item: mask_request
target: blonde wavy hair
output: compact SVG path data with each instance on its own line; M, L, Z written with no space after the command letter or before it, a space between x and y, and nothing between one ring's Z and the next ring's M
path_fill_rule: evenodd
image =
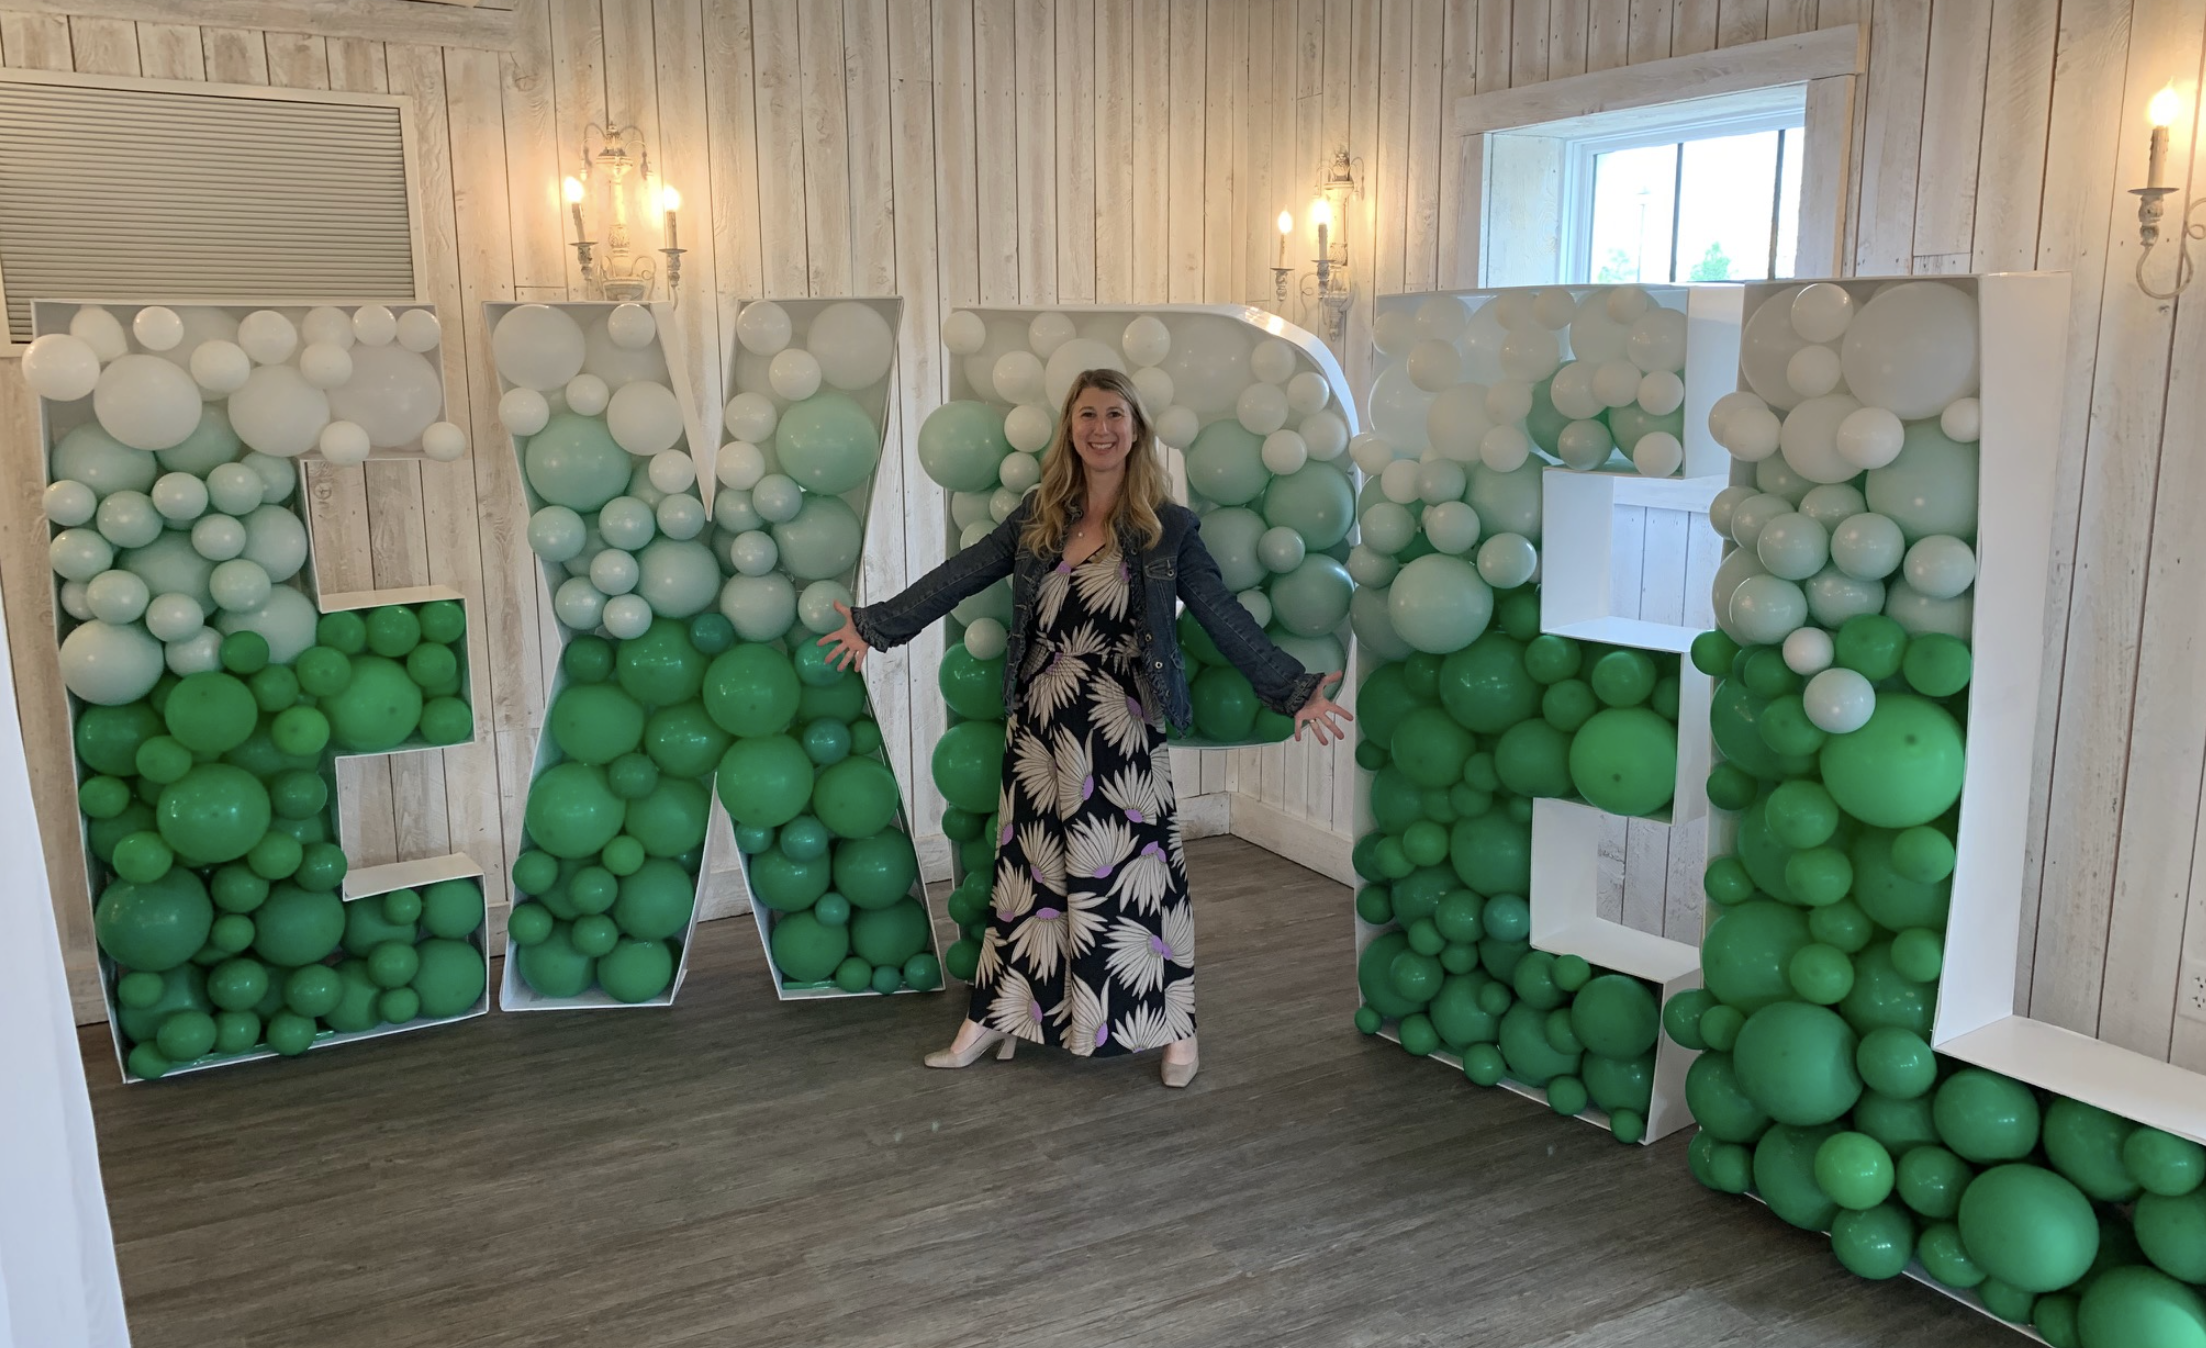
M1164 536L1157 509L1169 498L1164 466L1155 444L1153 430L1132 380L1120 371L1104 368L1084 371L1075 378L1065 398L1052 440L1045 453L1041 480L1033 493L1031 514L1021 534L1021 545L1038 555L1048 556L1062 546L1076 509L1087 500L1086 466L1072 443L1074 409L1083 392L1098 390L1114 394L1126 402L1133 424L1132 446L1126 461L1126 480L1113 510L1104 550L1115 549L1121 529L1138 534L1145 547L1154 547Z

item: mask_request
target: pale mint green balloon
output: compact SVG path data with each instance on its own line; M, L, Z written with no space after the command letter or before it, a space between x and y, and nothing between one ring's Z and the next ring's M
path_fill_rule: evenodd
M214 620L214 628L224 634L246 631L258 633L268 642L271 662L288 664L315 642L319 614L314 603L297 589L279 585L272 589L264 603L251 611L218 613Z
M1867 510L1866 500L1861 491L1851 484L1828 484L1815 487L1805 494L1798 511L1830 530L1846 519Z
M1744 549L1758 549L1760 534L1770 521L1794 512L1793 502L1781 495L1764 492L1753 496L1735 506L1730 517L1730 536Z
M1868 722L1875 708L1875 691L1869 680L1852 669L1832 668L1821 671L1809 680L1802 693L1805 713L1812 724L1829 734L1847 734L1859 729Z
M1921 593L1904 580L1895 579L1888 588L1884 612L1911 635L1942 634L1965 640L1972 639L1973 593L1964 593L1950 597L1934 597Z
M1829 560L1830 551L1827 530L1804 513L1787 512L1768 521L1761 529L1756 546L1759 557L1771 574L1789 581L1803 581L1818 573Z
M623 495L607 502L600 510L597 521L599 533L608 546L631 551L641 549L656 533L656 518L653 510L635 497Z
M1780 455L1772 455L1754 464L1755 482L1762 492L1781 496L1796 507L1816 485L1793 469Z
M945 403L927 416L920 429L916 450L922 467L932 481L952 491L983 492L992 490L998 482L1000 462L1013 450L1004 430L1004 414L985 402L962 400Z
M1910 547L1903 561L1903 569L1907 583L1913 590L1929 599L1939 600L1955 598L1969 588L1976 578L1977 568L1974 551L1964 542L1949 535L1933 535L1920 540Z
M660 459L670 456L686 459L687 455L679 451L669 450L648 458L632 459L633 467L624 495L638 501L648 508L654 510L667 493L661 489L652 481L651 474L652 465Z
M1269 591L1276 621L1288 631L1305 636L1317 636L1333 632L1346 619L1353 594L1353 584L1342 563L1325 554L1308 555L1297 568L1274 579Z
M1259 561L1271 572L1280 573L1292 571L1300 565L1306 554L1307 548L1303 537L1292 528L1281 526L1267 529L1258 542Z
M726 544L730 562L736 572L742 575L762 575L774 570L779 561L779 547L770 534L761 530L752 530L738 535Z
M201 478L186 472L169 472L157 480L150 494L155 508L165 520L180 524L192 522L202 516L210 503L206 483Z
M178 593L157 594L150 600L144 616L145 625L152 636L164 642L173 642L187 638L198 632L205 624L206 605L188 595Z
M564 563L563 568L568 576L587 577L592 563L597 554L605 550L606 546L593 523L587 523L585 527L583 543L577 555Z
M210 579L210 589L217 607L226 612L247 612L259 607L269 599L272 589L268 573L254 561L239 558L217 564Z
M640 578L640 568L634 556L620 549L608 547L599 550L591 559L587 575L593 587L610 597L632 592Z
M303 522L288 509L279 505L262 505L244 518L246 545L242 556L258 564L275 584L287 581L301 570L308 556L308 538Z
M263 481L263 503L279 503L289 499L298 487L300 467L298 460L249 451L240 461Z
M623 640L641 636L649 629L653 616L651 605L637 594L622 594L608 599L602 618L603 625L610 636Z
M1972 541L1978 521L1978 445L1957 443L1944 434L1936 420L1907 423L1900 455L1889 465L1869 472L1865 494L1869 508L1897 522L1908 544L1931 535L1946 534Z
M754 508L750 490L722 489L715 495L712 511L713 522L723 531L730 535L762 529L768 521Z
M1445 655L1464 648L1485 631L1492 614L1492 590L1474 567L1459 556L1431 553L1405 564L1388 591L1388 618L1399 638L1417 651Z
M828 389L791 405L783 411L774 437L784 471L811 492L836 495L848 492L868 481L876 467L880 449L880 432L871 419L848 395Z
M241 463L219 465L210 471L207 480L210 501L214 509L233 516L244 516L260 506L267 497L265 482L255 470Z
M795 588L787 576L776 573L757 577L736 576L728 579L720 594L719 611L727 617L741 639L752 642L770 642L780 639L795 621L796 597Z
M119 490L148 491L158 476L159 466L156 455L124 446L92 422L70 431L52 450L51 479L80 481L102 497Z
M645 546L637 556L640 574L634 591L661 617L687 618L710 609L718 594L721 580L720 570L709 548L698 542L657 538Z
M1268 525L1290 528L1302 536L1310 550L1326 550L1344 540L1355 517L1354 491L1348 477L1334 463L1312 460L1295 471L1272 480L1264 494L1263 514Z
M1261 494L1272 477L1261 458L1263 439L1229 417L1205 425L1184 454L1189 488L1205 499L1229 506L1246 504Z
M1014 607L1010 580L1008 578L990 585L959 603L952 611L952 617L959 624L968 627L981 619L991 619L1008 628L1012 620Z
M1843 520L1832 532L1830 543L1831 560L1845 574L1861 580L1878 582L1898 570L1904 558L1906 540L1901 527L1889 517L1874 513L1860 513Z
M205 628L187 639L167 643L165 647L165 664L169 671L181 677L217 670L221 667L220 651L223 634L215 628Z
M824 635L838 630L845 620L834 606L839 603L849 608L853 602L849 589L837 581L821 580L808 585L800 594L798 604L799 620L813 633Z
M751 506L766 522L778 524L793 520L804 507L806 498L801 486L785 474L774 473L763 478L751 492Z
M92 578L86 585L86 602L95 619L112 624L134 623L142 616L151 597L148 588L140 578L126 571L108 570Z
M1218 566L1226 589L1237 592L1261 583L1267 573L1257 550L1266 528L1264 521L1255 511L1241 507L1227 507L1214 510L1201 518L1200 539Z
M703 530L707 520L703 505L697 497L686 494L670 494L659 503L654 513L660 535L678 541L695 539Z
M555 412L543 430L529 438L523 454L524 473L531 488L546 502L586 512L595 511L627 489L633 468L630 456L614 441L602 418Z
M49 523L58 528L68 528L89 523L94 517L99 499L90 486L73 480L60 480L49 484L44 493L44 508Z
M796 517L773 527L772 534L780 553L780 566L798 581L805 582L840 577L856 566L861 544L862 524L853 509L838 497L807 494Z
M1329 633L1317 636L1305 636L1293 633L1275 624L1265 633L1272 642L1299 662L1307 672L1325 673L1346 670L1346 657L1339 638Z
M116 558L112 545L94 529L79 527L55 535L49 543L49 562L52 569L66 580L86 582L110 568Z
M1360 520L1363 544L1377 552L1390 556L1400 552L1414 539L1417 529L1416 519L1403 504L1380 499L1369 504L1363 509Z
M1354 634L1362 649L1380 660L1401 660L1415 653L1393 628L1390 616L1390 590L1386 587L1361 587L1356 591L1351 607L1351 617Z
M1773 575L1747 577L1732 594L1728 611L1732 626L1741 642L1773 646L1804 624L1809 616L1806 596L1798 584Z
M1533 545L1521 535L1505 533L1492 536L1478 550L1476 564L1480 577L1495 589L1513 589L1530 581L1538 570L1538 555Z
M579 513L565 506L550 505L537 510L531 517L528 529L528 540L532 551L545 560L556 563L564 563L580 555L586 538L586 527Z
M223 562L239 556L245 548L247 537L244 525L234 517L224 514L208 514L196 521L189 533L192 550L211 562Z
M1449 500L1428 507L1424 513L1423 525L1428 541L1441 552L1460 555L1469 551L1478 543L1481 523L1475 511L1467 504L1459 500Z
M1535 457L1511 471L1501 473L1481 463L1470 467L1466 500L1477 513L1486 533L1516 533L1537 546L1541 540L1543 461Z
M81 624L62 641L59 661L64 683L71 692L95 705L122 705L149 694L165 667L163 646L139 627L94 621Z
M1874 580L1863 580L1848 575L1831 565L1804 584L1810 616L1818 626L1834 631L1850 617L1883 612L1886 596L1884 583Z
M155 456L163 470L193 474L203 478L218 465L235 462L244 448L232 427L225 407L219 402L204 405L198 425L183 441L173 447L155 452Z
M559 622L570 629L580 632L593 632L601 623L607 597L593 586L586 576L574 576L561 583L554 596L554 612Z
M160 536L164 528L162 517L146 494L136 491L117 491L101 501L95 516L95 523L101 535L117 548L130 548L143 546Z

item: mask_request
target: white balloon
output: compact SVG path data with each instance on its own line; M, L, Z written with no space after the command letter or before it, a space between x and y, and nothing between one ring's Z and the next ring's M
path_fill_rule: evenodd
M1286 423L1287 407L1283 390L1276 383L1255 383L1247 387L1240 395L1236 409L1238 419L1244 428L1256 435L1263 436L1279 429Z
M1047 312L1037 315L1030 323L1028 329L1028 343L1031 350L1046 362L1057 349L1077 334L1072 319L1061 313Z
M770 300L757 300L745 306L739 313L736 324L737 340L744 349L761 356L771 356L785 348L792 339L793 326L787 311L779 304ZM946 338L951 324L945 323ZM960 316L953 313L952 322Z
M991 660L1003 655L1007 644L1007 633L1003 624L992 618L979 618L965 628L963 644L970 655L979 660Z
M1771 406L1781 411L1790 409L1800 398L1792 389L1786 374L1793 354L1809 343L1794 330L1791 315L1793 305L1802 288L1790 286L1768 297L1746 320L1741 332L1740 369L1750 388Z
M1485 466L1498 472L1511 472L1523 465L1531 455L1532 441L1521 427L1513 425L1493 426L1481 439L1479 449L1480 460Z
M340 420L333 421L323 428L318 438L318 447L324 460L332 465L351 466L366 462L371 450L368 433L356 423Z
M1250 356L1251 372L1262 382L1275 385L1284 385L1293 375L1299 359L1292 345L1277 338L1269 338L1256 345Z
M1616 447L1612 433L1606 424L1595 420L1578 420L1566 425L1558 435L1557 454L1566 466L1581 471L1589 471L1600 467L1607 462Z
M425 357L393 343L364 345L351 352L352 376L328 395L331 416L360 423L378 449L410 447L443 412L443 391L439 369Z
M1802 694L1804 710L1811 723L1828 734L1849 734L1864 727L1875 710L1875 691L1867 678L1856 671L1844 668L1824 668L1809 680Z
M1392 444L1374 432L1366 432L1355 436L1348 453L1355 467L1367 476L1375 476L1399 456Z
M1165 409L1156 419L1156 437L1172 448L1185 450L1192 443L1201 428L1196 414L1191 408L1183 406L1173 406Z
M662 384L637 380L623 386L611 396L606 413L607 428L615 442L632 455L648 458L671 448L683 439L684 429L680 405L672 391Z
M1004 488L1021 494L1038 485L1041 475L1040 459L1034 455L1020 453L1006 456L999 466L999 481Z
M1495 305L1487 304L1474 311L1465 329L1455 340L1464 355L1464 376L1469 381L1490 386L1504 378L1500 355L1507 336ZM1621 333L1617 348L1621 350Z
M1309 460L1308 444L1299 433L1293 430L1281 429L1266 435L1261 452L1261 458L1268 471L1282 476L1296 472Z
M399 345L408 351L424 354L441 346L441 324L434 310L426 308L411 308L397 316L396 338Z
M1904 428L1898 417L1880 407L1863 407L1850 413L1838 424L1835 443L1836 452L1849 466L1862 470L1882 468L1897 458L1904 444Z
M1946 436L1958 443L1974 443L1980 440L1982 429L1981 404L1977 398L1969 397L1951 402L1940 414L1940 427Z
M990 515L998 524L1007 518L1017 507L1021 499L1021 494L1008 488L1001 488L990 495Z
M734 491L749 492L766 476L767 467L763 453L756 444L737 440L723 445L714 461L715 476L720 485Z
M1835 341L1842 336L1855 315L1852 297L1843 286L1830 282L1817 282L1801 288L1794 297L1786 315L1796 335L1809 342L1824 343Z
M1842 356L1847 383L1865 404L1887 408L1904 421L1938 416L1948 404L1979 393L1980 361L1977 304L1972 296L1944 282L1913 280L1880 292L1865 305L1844 334Z
M318 306L309 310L299 323L300 340L309 347L317 344L332 345L348 351L358 341L350 314L331 306Z
M1175 390L1170 376L1161 369L1152 366L1136 368L1133 372L1131 378L1141 401L1144 413L1153 420L1162 410L1172 405Z
M1349 434L1346 423L1339 414L1329 408L1306 414L1299 428L1310 458L1322 461L1336 460L1348 446Z
M1616 287L1608 293L1606 305L1610 318L1621 324L1629 325L1648 311L1653 305L1653 299L1646 290L1635 284L1627 284Z
M1838 389L1842 382L1842 371L1838 352L1829 346L1809 345L1794 353L1787 365L1787 382L1793 392L1805 398L1823 397Z
M1000 400L1014 404L1040 400L1044 395L1044 366L1041 359L1028 350L1015 350L997 357L992 373L992 389Z
M1377 315L1373 325L1374 344L1381 355L1391 359L1400 359L1421 339L1414 311L1402 308L1389 308Z
M208 627L185 641L167 645L164 655L166 665L171 672L181 677L218 670L221 666L220 655L221 632Z
M1037 454L1047 447L1054 433L1054 417L1049 408L1039 403L1026 403L1013 408L1005 417L1005 436L1015 450L1028 455Z
M1836 483L1848 481L1862 471L1839 452L1837 445L1838 427L1862 405L1850 395L1833 394L1804 400L1786 415L1781 432L1780 444L1785 464L1801 477L1812 483ZM1732 424L1736 427L1743 418L1734 418Z
M1907 551L1903 560L1902 573L1907 584L1917 593L1934 600L1952 599L1964 593L1974 582L1977 572L1976 555L1966 542L1950 535L1931 535L1918 540Z
M1538 556L1534 545L1523 536L1512 533L1502 533L1489 538L1479 546L1476 565L1481 577L1491 586L1498 589L1512 589L1532 580L1538 569Z
M1549 386L1550 400L1558 413L1573 420L1589 419L1601 415L1607 408L1593 388L1593 368L1583 361L1564 365Z
M1410 351L1405 362L1410 381L1423 391L1437 393L1456 384L1461 375L1462 353L1452 342L1429 339L1418 342Z
M302 376L314 387L326 390L334 389L347 382L353 376L353 362L350 350L332 343L310 343L300 352L299 365Z
M1058 345L1048 359L1044 372L1043 393L1050 405L1061 408L1080 374L1090 370L1107 369L1124 373L1124 362L1114 348L1096 339L1076 337Z
M1636 393L1636 400L1642 411L1654 416L1665 416L1678 410L1684 401L1685 391L1682 379L1674 372L1658 371L1649 373L1641 378Z
M606 334L616 346L629 350L639 350L649 345L657 335L656 320L650 310L642 304L630 302L619 304L606 317Z
M1628 361L1614 360L1593 367L1591 390L1604 408L1621 408L1637 402L1643 377L1639 368ZM1669 371L1657 371L1652 374L1668 374L1672 378L1677 377ZM1580 364L1592 364L1581 360Z
M1647 372L1678 372L1684 368L1687 350L1687 320L1684 312L1660 307L1651 307L1629 326L1626 344L1626 356L1640 369Z
M101 372L100 360L93 346L82 338L66 333L48 333L35 339L26 350L22 362L22 374L33 392L44 398L65 402L83 398L93 392Z
M812 319L807 336L807 347L818 362L826 385L849 392L866 389L886 378L893 362L895 336L885 318L871 306L851 299L831 304Z
M1160 364L1174 380L1177 401L1206 417L1231 412L1241 391L1254 379L1249 366L1254 331L1246 324L1222 315L1188 314L1174 316L1171 350Z
M1573 355L1578 359L1597 363L1622 358L1628 326L1609 316L1607 305L1609 292L1595 289L1581 299L1569 328L1569 339Z
M498 409L499 422L510 434L523 437L532 436L543 430L548 423L551 412L549 404L543 393L526 387L511 389L501 397Z
M611 392L605 380L593 374L584 373L576 376L565 385L564 396L568 409L582 416L597 416L605 412L610 400Z
M1560 331L1568 327L1576 312L1576 301L1569 291L1562 287L1546 287L1535 291L1532 296L1533 316L1540 325L1551 330Z
M218 339L200 342L189 358L189 373L204 395L222 396L234 393L244 385L253 370L252 362L246 352L233 341Z
M1489 417L1498 424L1521 423L1531 412L1534 401L1534 390L1530 383L1519 380L1502 379L1491 384L1487 387L1486 406Z
M151 451L171 448L183 442L197 428L202 411L198 386L174 364L149 354L126 354L109 363L100 373L92 394L93 410L101 428L118 442L131 448Z
M397 334L397 318L391 309L382 304L369 304L356 309L352 317L352 323L357 340L362 346L375 347L390 344Z
M272 365L287 362L298 348L299 340L297 329L288 317L274 310L262 309L249 314L240 322L237 343L256 365Z
M1416 311L1416 323L1420 334L1427 338L1450 340L1464 331L1470 318L1461 298L1444 294L1432 296L1420 302Z
M1286 385L1289 406L1296 413L1306 415L1327 407L1330 400L1331 390L1323 375L1313 371L1304 371L1291 377Z
M70 320L68 333L89 344L102 364L118 359L129 351L129 340L119 319L109 310L97 305L80 307Z
M1162 321L1153 315L1139 315L1127 324L1122 337L1121 346L1127 358L1138 367L1152 367L1164 360L1171 350L1172 343L1171 334Z
M439 421L433 423L423 431L421 439L423 453L430 459L441 462L454 462L465 456L468 446L467 434L461 427L449 421Z
M1380 487L1387 499L1398 504L1406 504L1419 499L1420 465L1417 461L1401 459L1387 465L1380 474Z
M1464 384L1451 387L1434 398L1427 416L1428 439L1433 451L1449 459L1466 464L1477 460L1482 440L1493 424L1485 410L1485 390L1477 385Z
M175 348L182 340L184 331L181 319L175 310L162 306L148 306L139 310L133 319L132 330L139 344L150 352L164 352Z
M1504 340L1501 350L1501 365L1505 374L1514 379L1537 382L1553 376L1561 364L1561 351L1554 333L1535 324L1512 329Z
M789 347L773 355L769 369L769 383L776 395L788 401L803 401L817 392L822 381L822 371L816 358L803 348Z
M582 371L586 353L586 337L572 315L544 304L521 304L500 317L491 334L495 367L509 383L542 391L560 388Z
M1667 477L1675 473L1682 465L1684 455L1683 446L1676 436L1664 431L1655 431L1644 434L1629 453L1635 467L1641 475L1651 477Z
M1803 627L1789 635L1782 644L1782 657L1789 670L1804 677L1811 676L1831 667L1835 656L1835 644L1830 633L1814 627Z
M732 397L724 409L726 430L733 438L756 445L771 437L778 422L779 412L772 400L764 394L747 390Z

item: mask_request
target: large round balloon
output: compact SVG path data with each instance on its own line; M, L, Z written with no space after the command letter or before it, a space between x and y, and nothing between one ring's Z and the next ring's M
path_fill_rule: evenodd
M580 326L565 311L538 303L517 306L501 317L492 332L493 358L499 374L513 384L545 392L563 387L584 368L585 338Z
M951 401L931 412L920 427L917 450L921 465L931 479L951 491L988 492L998 485L999 465L1013 450L1004 432L1003 415L987 403L975 401Z
M871 305L848 299L829 305L813 318L806 337L806 347L819 362L822 378L833 388L853 391L867 388L887 377L894 354L894 336L886 320Z
M1927 537L1949 535L1966 541L1974 539L1978 521L1979 444L1953 441L1934 420L1907 424L1900 453L1891 463L1869 472L1864 496L1870 509L1896 523L1907 545Z
M797 714L801 689L795 670L786 656L772 646L743 642L717 656L703 678L704 706L716 724L733 735L754 737L778 735L789 727Z
M811 806L822 824L838 837L860 840L877 834L894 822L900 804L896 781L888 767L877 758L852 756L831 765L818 775Z
M720 796L737 825L777 828L804 812L813 792L814 764L800 743L783 733L736 740L723 756L716 780Z
M1493 612L1492 592L1473 566L1459 557L1432 553L1418 558L1402 568L1389 590L1388 615L1395 633L1418 651L1445 655L1466 648L1484 632Z
M158 973L186 964L206 943L216 915L204 885L195 873L179 865L149 883L116 880L102 892L95 909L95 933L100 949L123 968Z
M555 765L531 783L525 808L525 823L536 846L556 857L578 858L596 855L619 834L625 819L625 804L609 787L603 769L576 761Z
M1842 337L1842 366L1848 386L1868 405L1882 407L1904 420L1935 418L1952 402L1977 395L1981 373L1977 307L1973 298L1953 285L1937 281L1902 282L1881 291L1862 306Z
M1608 708L1595 714L1580 727L1570 744L1569 765L1572 782L1588 802L1609 813L1628 816L1648 816L1667 806L1673 797L1676 768L1677 730L1668 720L1645 706Z
M585 512L595 511L626 491L633 471L632 458L615 442L602 419L565 412L555 413L543 430L530 437L523 453L524 473L532 489L546 502Z
M1962 734L1959 724L1939 705L1911 694L1887 693L1879 696L1867 723L1858 731L1829 738L1820 754L1822 780L1842 809L1864 822L1884 828L1902 828L1929 823L1944 814L1960 796L1964 770Z
M1781 1123L1816 1126L1843 1117L1860 1096L1862 1084L1855 1065L1856 1035L1841 1017L1827 1008L1797 1001L1777 1001L1751 1013L1737 1035L1733 1055L1740 1086L1762 1110Z
M932 757L932 771L937 787L952 805L984 816L996 808L1006 741L1006 728L1003 723L991 721L966 721L950 728L938 742Z
M1962 1195L1958 1218L1962 1241L1970 1258L1992 1277L2024 1291L2043 1293L2063 1289L2083 1276L2098 1253L2100 1230L2091 1202L2071 1182L2036 1165L1999 1165L1979 1175Z
M213 865L242 858L267 832L273 813L266 787L250 771L224 763L202 763L162 790L155 806L160 834L179 857L196 865Z
M424 356L394 343L374 346L359 345L351 350L351 378L329 392L330 413L334 418L356 424L366 432L370 444L379 450L413 446L443 413L444 389L437 368Z
M1189 488L1203 498L1222 505L1239 506L1256 499L1271 479L1262 459L1263 437L1250 431L1232 418L1216 420L1203 428L1185 454Z
M841 577L856 564L861 544L862 524L850 506L837 497L807 493L795 518L774 524L771 531L782 568L798 580L807 582Z
M863 484L873 472L880 453L880 436L870 417L846 394L825 390L792 405L782 412L774 440L781 469L808 490L837 496Z
M1345 539L1354 519L1354 493L1346 475L1329 463L1313 461L1290 473L1274 479L1264 493L1262 509L1265 524L1292 529L1311 551L1330 549Z

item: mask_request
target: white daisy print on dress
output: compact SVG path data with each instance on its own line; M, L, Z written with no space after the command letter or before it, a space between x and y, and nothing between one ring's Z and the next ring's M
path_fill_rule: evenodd
M1113 1037L1128 1051L1140 1051L1164 1046L1183 1036L1176 1036L1172 1033L1167 1016L1160 1007L1140 1006L1118 1022L1112 1030Z
M1054 803L1060 819L1070 819L1082 809L1092 795L1095 787L1092 751L1088 741L1074 738L1070 732L1061 729L1056 733L1054 755Z
M1076 1056L1090 1056L1109 1042L1109 985L1097 990L1076 977L1068 980L1067 994L1052 1016L1060 1026L1060 1042L1066 1050Z
M1141 997L1163 984L1165 965L1172 953L1170 947L1158 933L1136 920L1122 916L1110 926L1106 942L1109 952L1106 963L1110 976L1132 996Z
M1025 976L1015 966L1006 970L998 983L988 1013L989 1027L1031 1042L1043 1042L1045 1011Z
M1028 872L1008 858L999 863L991 898L992 909L999 919L1007 922L1025 915L1033 910L1035 902L1035 889Z
M1110 906L1108 896L1075 888L1067 897L1065 917L1067 951L1072 958L1082 958L1094 949L1106 930L1105 914Z
M1134 837L1123 821L1114 818L1090 816L1073 821L1066 856L1066 872L1069 879L1101 881L1111 879L1118 867L1134 852Z
M1157 824L1164 818L1165 802L1159 797L1153 775L1137 766L1130 766L1105 778L1101 788L1105 798L1126 817L1128 823L1137 826Z
M1073 579L1084 602L1097 613L1115 620L1125 617L1130 595L1130 571L1126 560L1122 554L1108 556L1099 554L1081 565L1074 574Z
M1043 823L1032 822L1019 825L1017 831L1019 849L1025 855L1030 874L1039 889L1051 894L1063 894L1066 889L1066 864L1062 841L1056 832Z
M1195 1032L1193 979L1191 975L1170 984L1165 990L1163 1004L1163 1017L1167 1043L1179 1041L1193 1036Z
M1136 912L1155 913L1170 892L1174 882L1168 853L1164 845L1150 840L1119 868L1111 890Z
M1022 727L1014 734L1013 774L1019 789L1037 810L1045 810L1054 805L1056 794L1056 768L1043 737ZM1005 806L1000 812L1000 817L1007 825L1014 816L1014 809Z
M1090 689L1091 718L1110 746L1123 756L1135 757L1145 748L1147 735L1146 717L1140 702L1113 678L1097 678Z
M1176 803L1176 794L1173 780L1171 752L1168 745L1160 742L1148 756L1148 765L1153 787L1162 806L1168 809Z
M1004 968L1003 953L1003 943L998 929L991 924L983 933L973 984L976 988L985 989L992 985Z
M1044 978L1055 978L1061 964L1069 964L1068 937L1065 909L1043 905L1014 927L1011 939L1011 953L1017 964Z
M1046 724L1076 697L1079 689L1089 676L1089 668L1086 660L1065 647L1061 647L1049 656L1038 673L1027 683L1024 695L1025 705L1031 707L1040 721Z
M1046 629L1054 626L1071 586L1072 569L1061 560L1044 574L1037 591L1037 615L1039 626Z
M1161 924L1163 940L1167 948L1170 962L1183 968L1192 969L1194 961L1194 927L1191 902L1184 901L1165 910Z

